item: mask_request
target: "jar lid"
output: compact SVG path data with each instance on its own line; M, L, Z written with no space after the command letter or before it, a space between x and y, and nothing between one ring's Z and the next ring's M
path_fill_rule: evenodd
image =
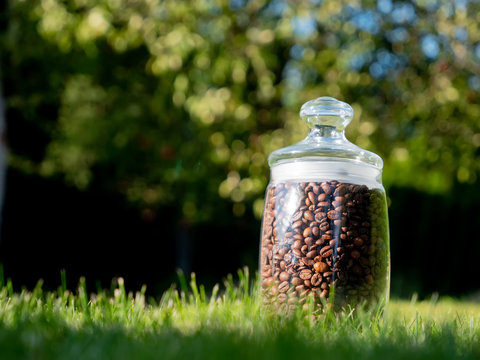
M345 136L345 128L350 123L353 118L354 112L352 107L348 104L331 97L321 97L307 102L301 107L300 116L311 130L306 138L295 144L275 151L271 153L268 159L268 163L272 167L280 163L310 160L322 160L322 158L327 158L324 160L342 160L355 162L381 170L383 166L383 162L379 155L361 148L347 140Z

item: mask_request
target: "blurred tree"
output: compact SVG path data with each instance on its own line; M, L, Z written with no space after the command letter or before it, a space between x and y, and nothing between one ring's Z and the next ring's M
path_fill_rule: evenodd
M109 191L119 192L141 209L146 218L153 217L158 206L175 205L187 221L221 221L227 203L238 217L251 208L260 217L268 177L267 154L301 139L307 131L296 115L303 101L329 94L352 104L357 115L346 133L356 144L378 153L385 159L385 185L410 186L431 193L445 193L456 183L475 183L480 175L480 57L479 2L467 1L418 0L414 2L368 1L204 0L198 1L118 0L10 0L9 27L2 36L4 78L8 115L19 122L11 125L11 167L48 177L60 175L82 190L95 181ZM16 128L28 129L28 133L15 133Z

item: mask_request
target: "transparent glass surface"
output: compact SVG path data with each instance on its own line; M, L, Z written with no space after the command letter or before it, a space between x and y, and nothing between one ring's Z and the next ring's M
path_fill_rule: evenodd
M301 143L273 152L269 158L271 177L266 193L261 235L260 256L260 272L264 302L284 311L303 306L322 312L326 304L331 304L336 310L361 304L367 307L383 306L388 302L390 277L389 233L385 190L381 183L382 160L379 156L358 147L346 140L344 130L353 117L353 110L349 105L332 98L321 98L305 103L300 114L311 128L310 134Z

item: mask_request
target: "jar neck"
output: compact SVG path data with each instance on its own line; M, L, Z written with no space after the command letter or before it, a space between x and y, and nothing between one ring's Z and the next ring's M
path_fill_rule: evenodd
M346 140L344 130L338 131L336 127L332 126L317 126L312 128L309 133L307 137L307 141L317 141L321 140L322 141L326 140L325 138L336 140Z
M285 161L277 164L271 168L271 183L273 184L291 181L296 182L324 181L335 180L347 183L362 184L366 185L370 188L382 188L382 170L351 159L344 159L324 157L314 157L303 158L299 161Z

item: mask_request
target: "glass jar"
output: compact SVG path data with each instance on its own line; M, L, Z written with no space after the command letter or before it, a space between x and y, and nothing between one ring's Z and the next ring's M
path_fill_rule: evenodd
M323 97L304 103L299 114L311 129L308 136L297 144L272 152L268 159L271 170L271 178L267 189L262 224L260 254L260 275L264 302L282 310L290 310L301 304L313 304L315 312L323 310L328 303L336 309L365 305L369 308L387 304L389 296L390 266L388 219L385 191L381 181L383 162L380 157L353 144L346 139L344 130L353 117L353 110L350 105L330 97Z

